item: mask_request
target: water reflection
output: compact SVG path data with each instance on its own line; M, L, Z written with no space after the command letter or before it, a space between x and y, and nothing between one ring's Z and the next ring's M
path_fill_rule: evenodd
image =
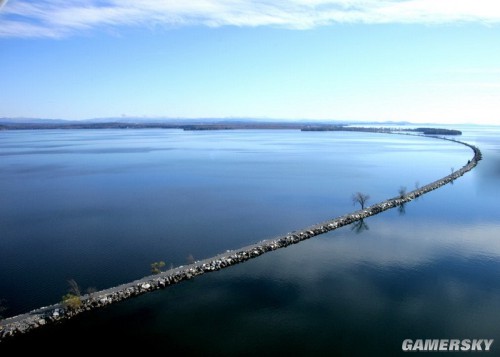
M404 338L495 338L500 332L495 312L500 308L500 245L497 241L498 226L486 225L481 228L435 222L431 227L422 221L412 224L396 216L386 215L383 219L378 216L370 219L373 230L365 231L361 239L352 240L354 231L344 228L241 264L184 284L91 314L28 340L48 345L62 339L75 344L82 335L92 335L95 340L108 344L118 344L125 339L129 346L169 346L170 352L205 355L210 351L225 355L290 353L294 355L334 354L354 356L373 355L398 355Z
M364 220L365 219L361 219L351 224L351 230L358 234L362 233L364 231L369 230L369 227Z
M35 298L18 304L29 307L51 290L59 298L67 278L75 278L85 286L102 285L145 274L152 261L177 257L179 263L205 256L304 226L352 210L348 192L369 192L374 202L394 195L394 177L409 187L418 179L423 184L448 174L450 165L458 168L471 156L468 149L420 138L382 138L376 136L286 133L277 140L275 134L227 133L169 133L168 138L149 132L158 146L170 139L183 154L168 151L128 154L94 154L78 156L73 164L48 155L45 162L26 156L3 157L2 186L0 257L0 281L2 294L10 292L9 305L27 296ZM489 160L492 152L485 151L485 158L472 173L409 204L374 217L216 273L86 315L26 339L48 349L62 341L80 346L82 336L90 336L88 347L94 349L98 341L105 345L168 346L168 352L189 355L289 354L298 355L398 355L404 338L494 338L500 334L497 317L500 306L500 221L498 217L498 184L483 185L497 165ZM68 181L64 171L112 170L111 166L132 168L126 175L91 175ZM37 173L54 170L59 180L37 180ZM79 136L91 146L97 142L86 134L67 134L67 138ZM333 146L334 138L346 143L353 139L357 145ZM412 156L411 170L401 170ZM123 133L106 133L113 141ZM27 205L31 197L37 197L37 205ZM50 281L60 281L63 287L50 286ZM134 141L134 135L127 133L127 140ZM34 345L21 342L16 347Z
M470 153L456 144L421 138L359 133L307 133L296 131L267 131L191 132L161 130L59 131L37 132L2 132L0 174L2 204L0 210L0 292L12 303L11 312L16 313L57 301L65 290L66 279L75 278L83 285L103 288L146 275L152 261L165 260L176 265L185 264L186 256L190 254L199 259L319 222L353 210L348 193L357 191L368 192L374 202L390 197L395 176L400 183L412 184L416 177L424 182L439 178L450 163L458 166ZM30 271L24 268L33 262L42 268ZM362 222L355 228L360 233L368 228ZM409 156L413 157L410 170L406 170Z
M406 213L406 203L404 202L399 205L398 205L397 209L399 214L401 215L405 215Z

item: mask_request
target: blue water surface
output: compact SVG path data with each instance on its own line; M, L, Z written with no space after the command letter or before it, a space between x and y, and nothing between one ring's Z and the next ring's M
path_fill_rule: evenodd
M188 255L198 259L317 223L354 210L351 194L358 191L370 194L370 204L395 196L403 185L408 191L446 175L464 165L473 156L470 148L448 141L400 135L336 132L305 132L285 130L184 131L156 130L61 130L0 132L0 298L4 298L9 309L3 315L14 314L59 300L67 290L67 280L73 278L83 287L104 288L148 275L150 262L161 260L176 266L185 263ZM481 147L484 157L477 168L463 177L406 205L403 210L392 210L366 220L363 225L352 225L187 283L87 314L66 324L42 330L25 338L40 344L82 336L111 345L125 339L133 344L168 345L176 352L192 355L243 355L287 353L294 355L398 355L405 338L496 338L500 341L497 313L500 309L500 216L497 212L499 195L500 157L499 129L495 127L464 127L461 139Z

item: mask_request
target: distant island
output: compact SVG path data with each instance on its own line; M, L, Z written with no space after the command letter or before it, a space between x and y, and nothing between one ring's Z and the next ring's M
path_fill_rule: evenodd
M410 129L408 128L399 128L377 127L361 127L341 125L316 125L312 126L306 126L300 129L303 131L350 131L379 133L402 132L411 132L420 133L426 135L462 135L461 131L457 130L441 128L432 128L426 127Z
M61 122L57 121L51 122L47 121L39 122L13 122L15 121L3 122L0 121L0 130L36 130L59 129L179 129L189 131L254 129L269 130L273 129L277 130L282 129L308 131L348 131L380 133L407 132L419 133L425 135L450 135L454 136L461 135L462 131L449 129L424 127L420 128L404 128L374 127L352 126L348 124L315 124L296 122L279 122L275 121L269 122L248 121L228 122L190 123L188 124L180 122L145 122L141 123L135 122L73 122L65 121Z

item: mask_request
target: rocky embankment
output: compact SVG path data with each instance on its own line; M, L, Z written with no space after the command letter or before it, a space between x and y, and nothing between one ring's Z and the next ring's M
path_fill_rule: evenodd
M257 257L265 253L294 244L313 237L336 229L395 207L400 206L426 193L436 189L453 181L474 168L481 159L481 152L477 147L460 141L456 142L467 146L473 150L474 156L460 169L443 178L403 195L380 202L371 206L286 235L254 244L235 251L229 251L214 257L143 278L132 282L81 297L81 305L77 308L71 308L61 303L37 309L25 314L13 317L0 321L0 341L22 334L43 326L69 319L84 312L103 307L133 297L170 286L203 274L219 270Z

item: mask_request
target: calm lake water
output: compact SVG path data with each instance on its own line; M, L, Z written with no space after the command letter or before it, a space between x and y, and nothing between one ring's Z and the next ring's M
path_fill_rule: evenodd
M105 288L148 275L151 262L162 260L175 266L185 264L189 256L199 259L308 226L354 210L350 195L358 190L371 196L369 204L396 196L401 185L410 190L446 175L464 165L473 155L469 148L451 142L420 137L361 133L280 131L80 130L0 131L0 294L9 309L3 314L9 316L58 301L67 292L67 279L74 279L83 287ZM407 205L404 211L392 210L366 220L364 226L349 226L234 267L81 316L65 324L44 329L3 346L19 348L33 343L46 348L62 341L78 344L84 337L86 349L95 350L96 343L159 346L182 355L312 355L399 355L405 338L494 338L493 351L500 351L500 276L500 139L500 127L459 127L465 133L460 139L479 146L485 156L476 169L453 183L430 193Z

